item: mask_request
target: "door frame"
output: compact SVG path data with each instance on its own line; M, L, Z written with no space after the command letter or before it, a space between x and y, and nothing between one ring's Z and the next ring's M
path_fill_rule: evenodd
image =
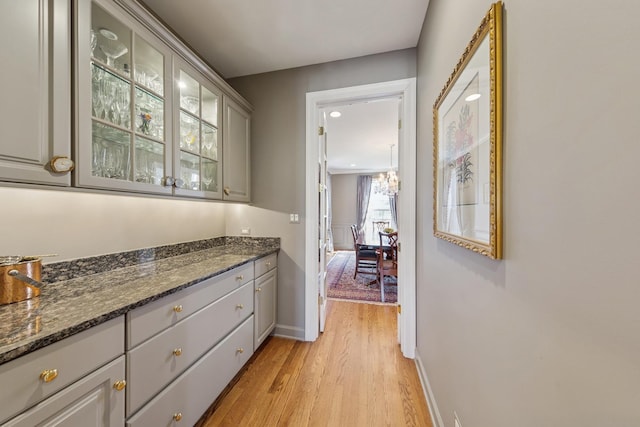
M399 134L399 169L398 173L401 185L398 210L399 214L398 227L402 232L400 238L400 255L405 262L399 262L399 275L404 283L399 287L398 302L402 308L398 321L401 349L404 357L415 358L416 340L416 266L415 258L416 244L416 77L400 80L306 93L306 161L305 278L305 341L315 341L318 337L318 257L319 238L317 226L318 220L317 182L318 172L318 127L320 110L330 105L395 97L401 97L400 119L402 123Z

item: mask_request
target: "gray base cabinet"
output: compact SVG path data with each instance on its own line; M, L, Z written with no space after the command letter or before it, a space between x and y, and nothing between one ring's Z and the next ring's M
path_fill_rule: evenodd
M11 419L6 425L19 426L46 425L51 426L121 426L124 422L125 395L124 334L124 318L120 317L9 362L0 366L0 417L0 422Z
M135 427L182 425L194 425L251 357L256 349L275 328L277 292L277 254L272 254L203 281L195 285L135 309L122 316L4 364L0 366L0 426L89 426L112 427L125 425Z
M253 354L254 324L254 263L251 262L127 313L127 326L130 338L127 354L127 426L163 426L180 421L180 425L193 425L214 401L226 386Z
M134 427L161 426L169 426L178 421L182 425L194 425L215 399L252 355L253 323L253 315L246 320L228 336L173 382L139 412L127 421L127 426Z
M113 386L125 376L125 359L123 355L119 358L65 389L18 417L4 425L8 427L59 426L96 426L113 427L122 426L124 421L125 394L123 390L118 390Z
M277 304L277 255L273 254L255 261L255 285L254 308L255 319L254 338L254 351L258 348L275 328L276 324Z

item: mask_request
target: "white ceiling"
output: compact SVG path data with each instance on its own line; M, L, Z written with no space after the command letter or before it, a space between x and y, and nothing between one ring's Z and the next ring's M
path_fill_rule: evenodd
M428 0L243 0L141 0L203 57L225 78L229 78L308 65L415 47L418 40L428 4Z
M391 168L391 155L393 159L393 166L397 169L398 159L398 135L399 99L386 99L375 101L363 102L326 109L327 116L327 152L329 172L336 174L345 173L379 172ZM336 119L328 116L330 111L339 111L342 115Z
M429 0L197 0L140 0L149 8L225 78L229 78L297 67L415 47L418 41ZM328 145L329 169L335 173L377 171L389 168L390 144L397 142L398 102L379 101L340 107L343 117L328 122L329 136ZM397 145L394 152L394 163L397 163Z

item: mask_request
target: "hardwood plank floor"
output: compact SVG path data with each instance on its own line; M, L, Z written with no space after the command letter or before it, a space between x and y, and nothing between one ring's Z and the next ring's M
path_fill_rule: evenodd
M414 361L403 357L396 339L396 307L391 305L378 305L330 300L328 306L329 315L325 331L315 343L302 342L275 337L271 338L251 361L241 376L225 396L216 403L214 412L202 425L207 427L222 426L242 427L247 426L291 426L295 427L328 426L334 427L407 426L433 427Z

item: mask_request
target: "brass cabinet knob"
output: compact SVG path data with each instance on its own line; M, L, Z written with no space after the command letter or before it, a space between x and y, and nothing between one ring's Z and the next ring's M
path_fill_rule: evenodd
M224 187L224 191L223 189L225 195L228 195L226 196L230 195L230 188L228 187Z
M183 306L181 305L177 305L173 307L173 311L177 313L179 313L183 311Z
M267 261L269 262L266 262L266 266L268 269L271 265L271 262Z
M118 380L120 381L116 381L113 385L113 388L118 391L121 391L125 389L126 385L126 380Z
M261 287L259 287L254 291L257 292L261 292L262 291Z
M173 415L173 419L177 422L181 421L183 417L182 413L178 412Z
M52 381L57 378L58 374L58 373L57 369L52 369L48 370L41 371L40 378L43 382L48 383Z
M176 356L181 356L182 354L182 350L181 348L177 348L173 350L173 354Z
M236 307L236 309L244 309L244 305L242 304L237 304Z
M65 156L55 156L50 160L49 165L51 169L54 173L64 173L71 172L75 166L74 161Z
M238 354L242 354L244 351L245 350L241 347L239 348L237 348L236 353Z
M236 275L236 280L243 280L244 278L244 276L242 275L238 275L237 277Z

